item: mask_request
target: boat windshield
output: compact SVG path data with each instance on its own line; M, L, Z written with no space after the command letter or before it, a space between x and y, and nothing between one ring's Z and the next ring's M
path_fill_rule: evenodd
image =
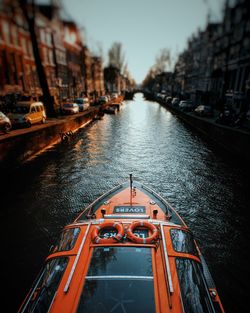
M191 233L188 232L183 230L177 229L171 229L170 234L171 232L171 238L173 247L176 252L189 253L198 256L198 253L194 243L193 237L192 237Z
M22 313L41 312L48 312L53 300L59 284L68 262L68 258L55 258L55 259L48 261L45 266L42 272L39 276L34 289L29 298L22 311Z
M68 228L70 229L66 229L62 232L58 243L55 247L53 251L54 252L65 251L73 249L74 246L80 232L80 228Z
M109 312L118 313L122 312L127 313L151 313L155 312L155 306L153 280L151 248L121 247L96 247L94 249L90 265L80 299L77 312L86 313L90 313L94 312L99 313Z
M181 290L182 300L184 308L185 313L196 313L200 312L207 313L213 313L215 312L213 308L207 286L206 286L205 282L200 265L196 262L192 260L188 259L180 258L176 258L176 264Z

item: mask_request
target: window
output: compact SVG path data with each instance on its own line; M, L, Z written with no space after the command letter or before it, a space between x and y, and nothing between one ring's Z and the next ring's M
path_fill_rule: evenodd
M17 27L14 25L13 24L11 29L12 31L12 42L15 46L19 46L20 43L18 31Z
M28 55L31 57L33 57L33 52L32 43L28 41L27 40L28 50Z
M24 308L23 313L28 313L32 312L33 313L48 312L49 309L60 282L65 270L68 263L68 258L56 258L47 262L42 272L39 276L37 281L33 292Z
M5 40L7 44L10 44L11 43L10 32L10 26L8 22L6 21L2 21L2 28Z
M118 313L122 312L131 313L151 313L155 312L154 292L153 283L152 263L151 248L121 247L99 247L94 249L91 261L79 303L77 312L86 313L100 313L109 312Z
M42 43L45 43L45 33L43 29L40 29L40 39Z
M200 264L192 260L188 259L180 258L176 258L176 264L177 270L180 286L183 304L185 313L210 313L214 312L213 307L207 287L205 282Z
M47 45L51 45L52 43L51 34L47 32L46 34L45 32L46 40Z
M9 67L11 73L12 79L12 84L18 84L17 69L15 54L14 53L10 53L9 55L10 67L10 69Z
M80 228L71 228L69 229L65 229L61 234L58 245L55 248L53 252L65 251L73 249L74 246L80 232Z
M171 236L173 248L176 252L180 252L193 254L197 256L198 254L197 250L195 246L192 234L186 231L185 231L178 229L171 229L170 234L171 232Z
M0 40L4 40L2 26L0 22Z
M25 114L29 113L29 108L25 106L15 106L14 108L13 106L12 113Z
M53 52L54 51L50 50L48 52L49 56L48 54L49 59L49 63L52 65L54 65L54 59Z

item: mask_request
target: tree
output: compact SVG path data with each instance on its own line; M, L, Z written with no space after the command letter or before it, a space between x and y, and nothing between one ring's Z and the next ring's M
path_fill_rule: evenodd
M142 83L143 88L151 89L154 84L156 73L154 67L151 67L145 78Z
M29 3L28 0L19 0L18 2L22 11L24 17L27 23L30 35L36 67L41 88L43 93L44 105L45 103L46 111L48 116L52 117L56 116L54 108L53 97L51 96L46 75L44 68L42 64L42 60L40 54L39 47L36 34L35 11L35 1L33 0Z
M158 74L162 73L162 72L166 71L167 67L170 69L172 64L171 55L170 49L166 48L163 48L156 57L154 68L155 68L155 72Z
M155 83L156 77L158 75L163 73L167 70L171 71L172 63L173 63L173 59L171 55L171 52L169 48L162 48L158 54L155 59L155 63L149 70L144 80L143 81L142 86L145 88L152 89Z
M109 57L109 66L112 66L117 68L120 72L123 70L124 64L125 59L124 54L122 50L122 44L118 42L114 42L108 53Z

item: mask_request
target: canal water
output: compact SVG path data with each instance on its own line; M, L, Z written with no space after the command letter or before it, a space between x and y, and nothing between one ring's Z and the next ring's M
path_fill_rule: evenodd
M6 299L9 308L8 312L15 312L26 294L42 265L44 259L63 226L73 220L83 208L106 191L119 183L129 179L129 174L133 172L134 178L154 189L170 201L191 228L207 261L219 291L227 313L248 312L250 267L249 246L250 239L249 224L249 205L250 201L249 174L239 163L225 158L207 142L158 103L146 101L141 94L136 94L133 101L126 101L117 115L105 115L102 120L95 121L79 131L67 142L57 145L13 173L2 175L1 210L1 241L2 249L1 258L2 266L1 271L2 299Z

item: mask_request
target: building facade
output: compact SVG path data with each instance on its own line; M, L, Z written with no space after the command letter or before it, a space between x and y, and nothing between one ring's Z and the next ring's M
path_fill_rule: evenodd
M103 70L101 58L93 56L81 38L79 29L74 21L63 21L60 16L60 9L58 5L52 1L52 5L35 5L35 27L38 46L43 68L46 76L50 94L54 99L54 108L59 111L60 103L65 99L71 99L85 95L90 96L94 94L101 95L104 91ZM2 1L0 4L0 96L6 104L15 102L17 98L24 97L30 97L38 99L42 94L42 90L40 85L35 62L32 43L28 27L21 8L17 5L11 6L9 1Z
M226 1L224 11L223 18L221 23L208 23L204 31L200 31L189 39L187 49L180 55L175 67L174 76L175 77L174 90L178 95L187 97L193 99L198 104L204 104L209 103L216 107L220 108L222 104L231 104L237 113L247 109L247 102L249 108L250 94L250 17L248 0L237 0L235 1Z

